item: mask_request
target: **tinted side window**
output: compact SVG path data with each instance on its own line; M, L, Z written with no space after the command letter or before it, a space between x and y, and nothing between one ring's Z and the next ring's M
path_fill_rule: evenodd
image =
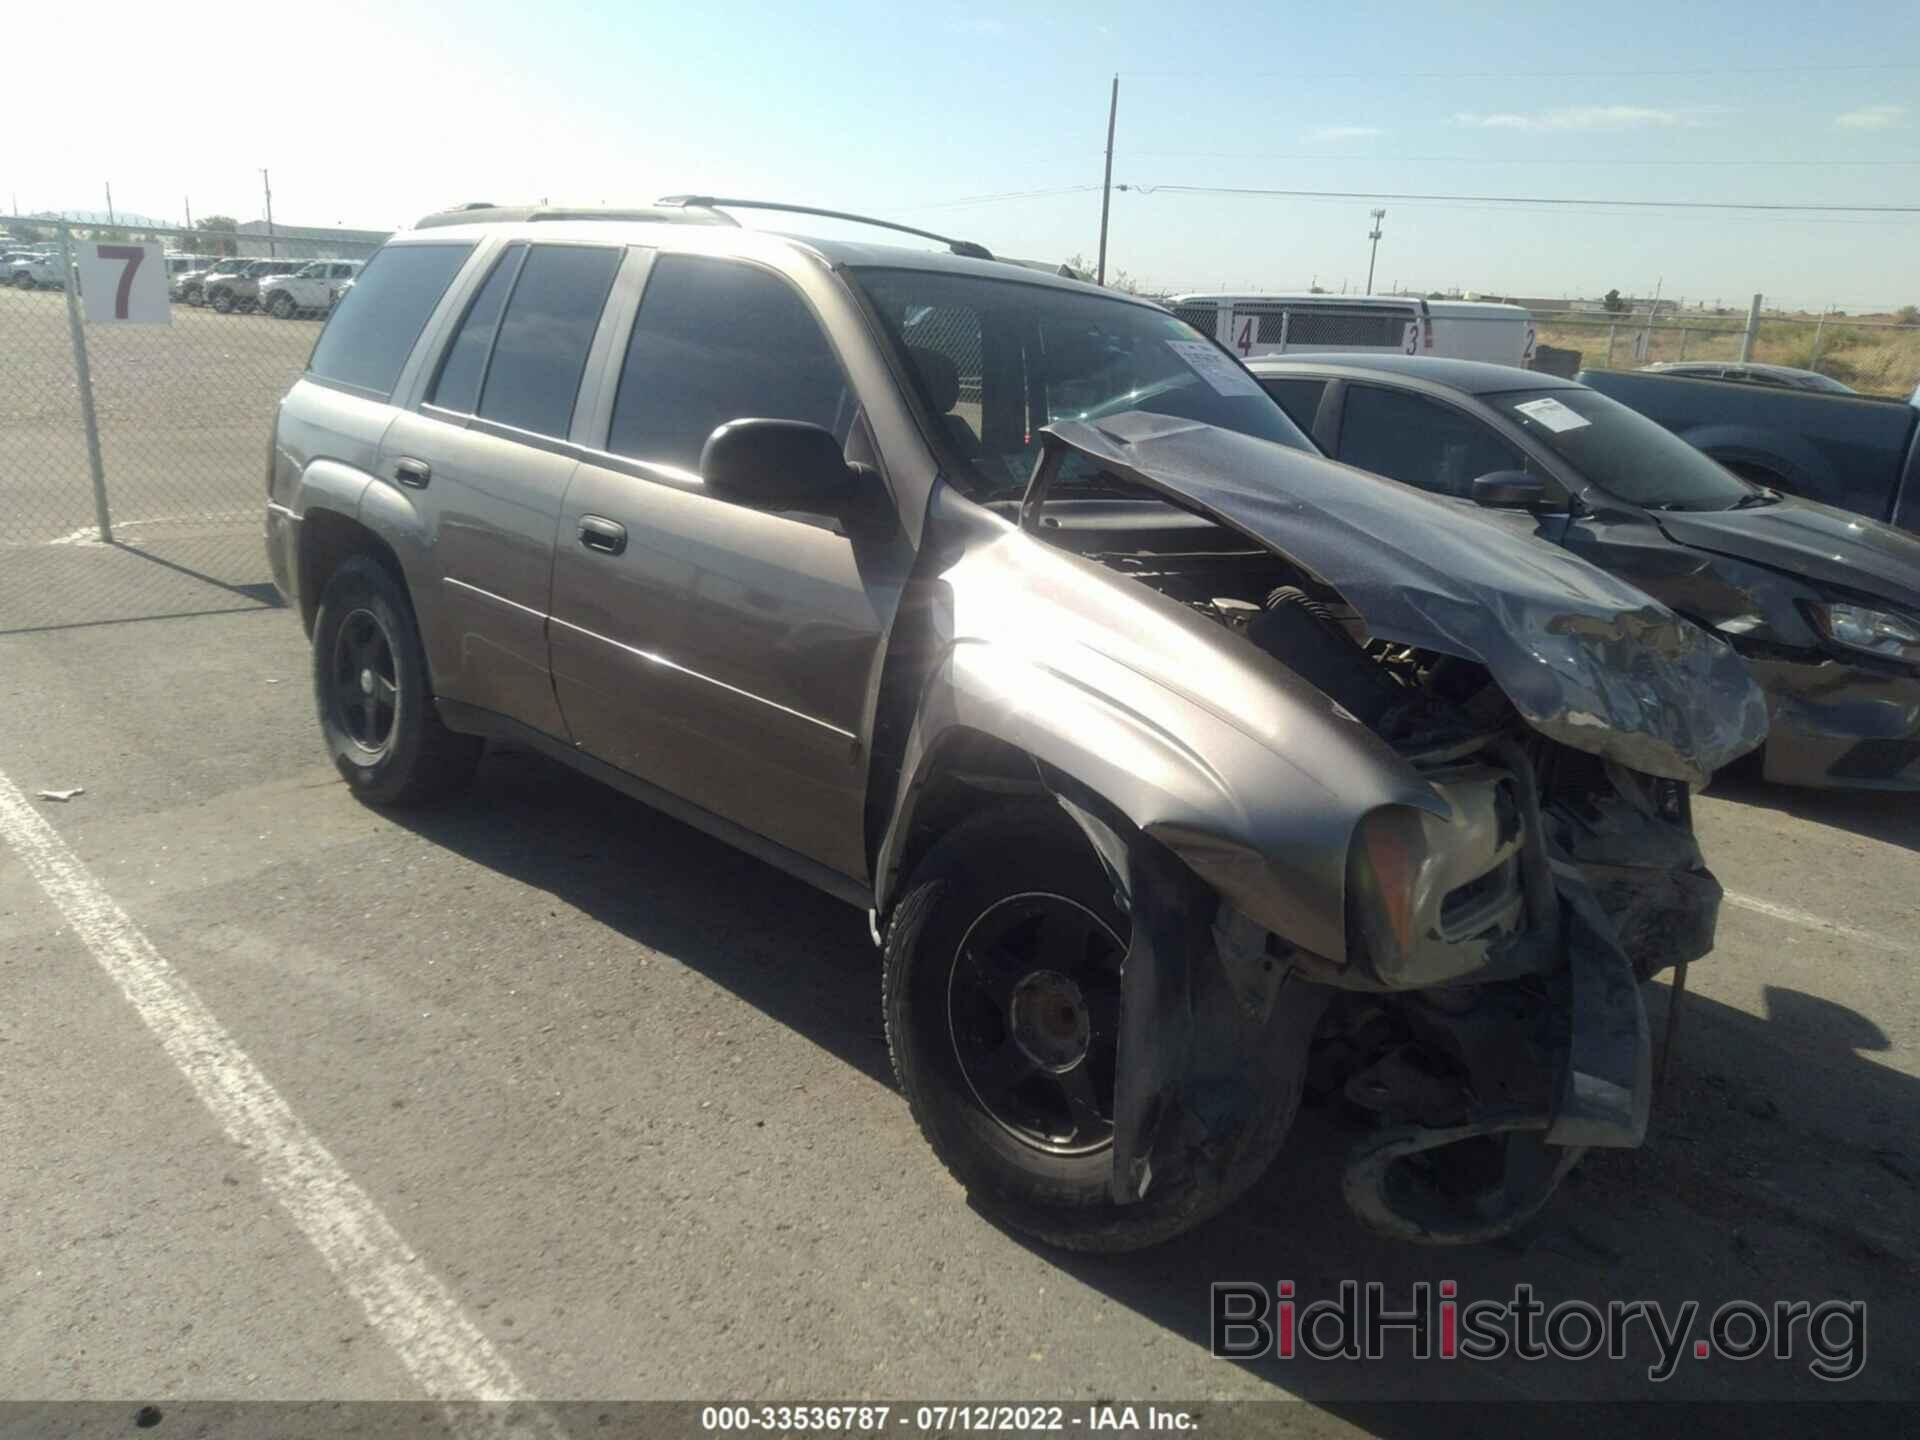
M1524 456L1483 424L1458 411L1421 396L1351 383L1346 390L1338 458L1346 463L1437 493L1470 498L1473 479L1497 470L1526 468Z
M719 425L745 417L789 419L818 423L844 442L852 425L854 402L842 371L817 322L791 286L777 276L741 263L669 254L655 261L636 320L615 399L608 448L614 452L695 472L705 440Z
M388 397L423 326L472 247L464 244L410 244L385 247L368 263L359 280L331 316L315 346L307 368L312 375Z
M441 364L440 372L427 396L428 402L446 409L470 414L475 410L499 318L527 247L517 244L505 249L468 309Z
M600 315L623 252L613 248L535 244L528 252L500 323L479 406L479 416L536 433L564 437L569 427L576 393Z
M1261 377L1260 382L1267 391L1282 407L1301 430L1311 434L1318 409L1327 381L1322 379Z

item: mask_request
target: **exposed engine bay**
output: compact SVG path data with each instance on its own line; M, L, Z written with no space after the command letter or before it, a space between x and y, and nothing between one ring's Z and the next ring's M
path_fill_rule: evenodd
M1362 830L1431 826L1449 831L1445 844L1399 846L1397 836L1362 834L1349 869L1350 958L1339 968L1287 945L1229 907L1215 931L1220 948L1253 947L1336 991L1311 1042L1307 1094L1338 1105L1360 1131L1342 1188L1349 1205L1376 1230L1429 1243L1466 1243L1504 1234L1539 1209L1588 1145L1637 1146L1645 1133L1651 1060L1644 1014L1631 986L1710 950L1720 892L1694 844L1686 783L1644 775L1532 732L1481 664L1368 637L1364 619L1333 590L1279 558L1216 529L1217 549L1193 546L1203 535L1186 530L1183 548L1087 554L1233 631L1314 686L1397 751L1448 802L1450 820L1400 811L1371 817ZM1439 857L1404 916L1381 906L1368 851ZM1578 1008L1602 1023L1577 1046L1573 1018ZM1604 958L1573 961L1568 932Z
M1538 1210L1588 1146L1635 1147L1644 1139L1652 1086L1652 1048L1638 984L1710 951L1721 893L1692 836L1688 778L1702 762L1664 733L1622 737L1590 714L1545 715L1537 695L1526 714L1487 662L1375 633L1371 616L1290 553L1201 506L1170 505L1130 484L1140 472L1119 466L1090 476L1054 501L1037 527L1050 542L1134 580L1242 638L1385 743L1439 801L1428 810L1387 804L1364 815L1353 832L1346 875L1347 953L1333 959L1288 942L1287 918L1207 876L1218 896L1212 938L1220 974L1192 974L1192 1059L1182 1068L1155 1054L1166 1088L1139 1103L1147 1122L1137 1152L1125 1144L1126 1115L1116 1116L1116 1199L1145 1191L1153 1165L1212 1153L1243 1106L1223 1054L1253 1055L1269 1032L1246 1022L1284 1003L1290 979L1325 995L1307 1047L1307 1092L1338 1104L1359 1129L1342 1185L1347 1203L1368 1225L1393 1236L1432 1243L1470 1243L1508 1232ZM1678 664L1719 664L1678 625L1661 653ZM1611 622L1589 613L1558 629L1576 647ZM1572 664L1557 673L1608 686L1604 664ZM1623 652L1673 620L1649 614ZM1649 722L1621 705L1622 729ZM1662 775L1629 764L1644 756ZM1482 637L1502 618L1482 616Z

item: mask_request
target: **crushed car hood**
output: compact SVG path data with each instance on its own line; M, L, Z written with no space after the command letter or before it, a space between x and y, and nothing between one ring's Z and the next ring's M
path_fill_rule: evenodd
M1792 498L1784 498L1774 504L1738 510L1652 512L1652 518L1666 535L1679 544L1724 555L1853 590L1884 597L1909 610L1920 610L1920 539L1879 522L1827 506Z
M1373 637L1481 662L1529 725L1551 738L1650 774L1703 785L1715 770L1757 746L1766 734L1765 698L1733 650L1632 586L1545 542L1515 535L1464 502L1444 499L1302 452L1173 417L1133 411L1091 423L1063 420L1045 433L1125 478L1245 535L1319 576L1360 613Z

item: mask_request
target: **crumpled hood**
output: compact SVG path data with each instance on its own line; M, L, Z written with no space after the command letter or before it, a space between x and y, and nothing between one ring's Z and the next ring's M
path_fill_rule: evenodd
M1181 419L1132 411L1094 423L1058 422L1044 433L1125 477L1255 539L1316 574L1356 608L1375 637L1481 662L1530 726L1563 744L1611 758L1642 772L1703 785L1714 771L1761 743L1767 726L1764 696L1733 650L1632 586L1545 542L1515 535L1465 502L1447 500L1296 450Z
M1884 597L1910 612L1920 613L1920 539L1876 521L1831 507L1793 498L1783 498L1779 503L1740 510L1653 512L1651 516L1669 538L1680 544L1733 557L1854 591Z

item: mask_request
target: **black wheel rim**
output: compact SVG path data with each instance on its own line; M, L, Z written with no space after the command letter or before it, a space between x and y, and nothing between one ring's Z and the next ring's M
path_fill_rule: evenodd
M336 725L356 748L372 759L384 754L391 745L398 708L397 674L393 640L377 616L368 609L355 609L344 618L335 635L329 679L329 699Z
M1086 906L1054 893L1032 893L1009 897L988 908L970 927L956 952L947 989L949 1031L958 1063L976 1102L998 1125L1023 1144L1053 1156L1093 1154L1111 1145L1115 1064L1124 942Z

